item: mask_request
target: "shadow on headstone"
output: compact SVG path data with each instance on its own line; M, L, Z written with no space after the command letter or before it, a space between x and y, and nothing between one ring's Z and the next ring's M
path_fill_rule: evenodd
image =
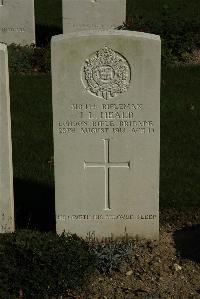
M180 230L177 230L174 234L174 239L177 252L180 256L182 258L191 260L200 263L200 225L194 225L186 227Z
M28 181L23 181L18 179L14 179L14 187L15 209L15 221L16 229L34 229L42 231L55 231L55 209L54 192L54 188L50 186Z

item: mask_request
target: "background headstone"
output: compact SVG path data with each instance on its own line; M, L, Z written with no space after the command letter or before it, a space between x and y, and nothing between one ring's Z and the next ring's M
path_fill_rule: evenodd
M124 24L126 20L126 0L63 0L63 33L65 34L71 32L81 31L88 30L95 30L115 29L120 26Z
M7 49L6 45L0 44L0 233L14 230L14 212L13 189L13 181L12 158L11 131L10 106L9 83L8 68L8 64Z
M139 236L149 238L158 238L159 232L159 173L160 117L160 38L155 35L127 31L78 33L54 37L52 43L52 72L53 96L54 133L56 210L57 232L70 231L84 237L92 234L99 239L109 237Z
M35 27L34 4L34 0L3 0L0 6L0 42L3 42L7 44L11 44L13 43L23 45L29 45L35 43Z

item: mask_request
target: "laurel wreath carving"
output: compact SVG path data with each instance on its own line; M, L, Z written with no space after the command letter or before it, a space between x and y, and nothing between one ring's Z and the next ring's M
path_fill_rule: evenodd
M92 55L85 61L83 69L84 76L84 80L87 90L95 96L108 100L117 96L118 95L123 93L127 91L130 85L131 73L130 67L126 59L119 53L114 51L110 47L105 46L105 47L101 49Z

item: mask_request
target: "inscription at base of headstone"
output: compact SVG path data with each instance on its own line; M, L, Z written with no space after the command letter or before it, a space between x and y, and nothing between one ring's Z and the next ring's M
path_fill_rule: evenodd
M14 212L13 189L13 182L12 159L11 133L10 107L9 85L8 66L7 48L6 45L0 44L0 233L10 232L14 230Z
M142 33L123 31L107 31L103 32L91 31L54 37L52 41L52 67L53 101L55 169L56 220L58 233L65 231L75 233L83 237L92 236L99 239L106 238L141 237L157 239L159 235L159 161L160 139L160 40L159 36Z
M96 30L115 29L121 26L125 23L126 19L126 0L63 0L63 33L66 34L66 33L89 30Z
M0 0L0 42L7 43L5 44L10 44L15 43L13 44L28 45L35 44L35 27L34 4L34 0Z

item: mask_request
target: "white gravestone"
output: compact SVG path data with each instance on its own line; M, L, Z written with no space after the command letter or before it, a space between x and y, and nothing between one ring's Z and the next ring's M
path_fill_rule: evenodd
M0 42L3 42L7 44L13 44L28 45L35 44L35 27L34 4L34 0L0 0Z
M67 231L78 234L83 237L94 236L99 239L111 237L115 238L128 236L133 237L158 238L159 234L159 164L160 130L160 40L159 36L142 33L124 31L100 32L92 31L58 36L53 38L52 45L52 73L53 95L54 137L55 167L55 187L57 232Z
M6 45L0 44L0 233L12 231L14 230L14 212L13 189L13 182L12 159L11 133L10 107L9 85L8 66L7 48Z
M125 23L126 19L126 0L63 0L63 33L65 34L67 33L88 30L92 30L96 29L100 30L111 29L115 29L121 26Z

